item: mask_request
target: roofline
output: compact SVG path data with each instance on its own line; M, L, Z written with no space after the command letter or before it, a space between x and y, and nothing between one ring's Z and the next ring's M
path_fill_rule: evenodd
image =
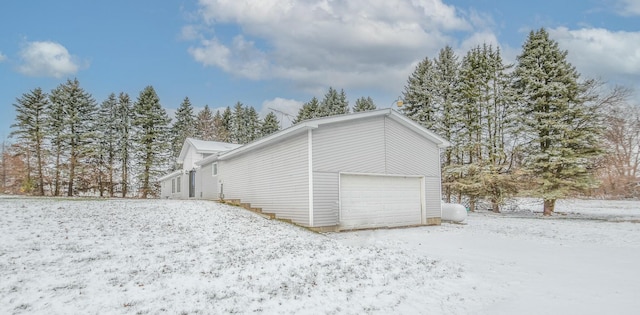
M441 137L400 113L395 110L390 108L383 109L317 118L306 120L290 127L272 134L268 136L234 149L228 151L222 152L217 155L208 157L195 163L197 165L202 165L210 163L217 160L224 160L262 146L270 142L283 139L309 129L316 129L321 125L371 117L384 116L390 117L421 134L426 138L433 142L440 148L445 148L451 146L450 142Z
M157 181L163 181L172 177L183 174L183 170L177 170L171 173L170 173L158 178Z

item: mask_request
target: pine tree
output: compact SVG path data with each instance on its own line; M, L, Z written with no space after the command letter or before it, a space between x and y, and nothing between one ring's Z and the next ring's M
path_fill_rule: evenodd
M47 114L47 119L46 124L49 131L49 140L51 147L51 151L54 157L54 168L53 189L52 196L60 196L63 183L62 179L63 175L63 170L64 160L66 159L65 134L65 127L64 98L65 98L63 89L59 87L51 91L49 105L46 110Z
M67 195L74 196L74 182L79 178L75 178L84 171L83 168L87 163L83 163L84 159L90 158L93 153L94 155L92 142L95 140L95 118L97 110L97 104L90 94L80 87L79 81L75 78L73 81L69 79L66 83L60 84L52 93L52 101L62 108L63 112L63 131L62 138L65 147L68 151L68 172ZM89 187L80 187L84 189Z
M568 193L583 191L594 184L591 172L592 159L602 153L597 142L602 127L598 119L597 108L588 106L587 101L584 97L585 87L579 83L579 75L575 68L566 60L567 52L560 50L557 43L551 39L545 29L531 32L524 44L522 53L517 57L518 64L515 70L517 91L523 96L521 116L523 129L531 138L530 152L525 164L526 169L536 180L534 193L544 199L544 215L551 215L554 209L556 200L565 197Z
M302 121L313 118L320 117L320 105L318 99L314 96L310 101L306 103L300 108L296 117L292 124L296 124Z
M147 86L140 94L133 107L133 115L132 124L135 128L134 144L136 145L138 162L142 164L139 176L141 184L141 198L146 198L150 195L156 195L156 190L153 184L154 177L168 170L169 158L171 154L169 130L171 121L166 112L162 107L159 99L155 91L152 86Z
M246 114L244 106L241 102L237 102L234 106L232 119L231 122L231 138L233 143L242 144L247 142L248 123Z
M328 91L325 95L319 107L318 113L319 113L318 117L323 117L335 115L345 114L349 113L349 107L348 103L346 99L346 95L342 89L339 94L333 87L329 87Z
M223 118L223 117L219 110L217 110L215 115L214 116L213 121L215 136L214 140L217 141L223 142L227 142L230 140L228 140L230 136L228 128L225 124Z
M434 78L434 67L432 61L427 57L419 63L414 71L409 78L403 94L403 103L402 112L408 117L422 125L426 128L433 130L434 125L438 119L436 113L441 112L434 100Z
M196 117L193 112L193 108L188 97L185 98L178 109L175 116L175 120L171 128L172 142L171 142L173 158L177 159L184 143L187 138L194 137L196 134ZM213 118L212 120L212 127L213 125Z
M228 143L230 143L233 141L232 138L232 126L233 114L230 108L230 107L227 106L223 112L222 115L222 119L221 124L223 128L223 129L227 131L226 134L220 134L220 141Z
M358 112L374 110L376 109L376 106L371 98L372 97L362 97L358 99L357 99L355 103L354 110L352 111L357 112Z
M265 117L263 121L260 129L260 133L261 137L267 136L280 130L279 124L280 125L276 115L272 112L269 112Z
M129 183L129 176L130 162L133 149L131 141L133 139L132 134L132 123L133 111L131 101L129 95L125 93L120 93L118 97L117 110L117 127L116 127L118 143L117 147L119 151L118 154L118 159L120 163L121 179L121 189L122 197L126 197L128 193Z
M215 132L214 127L213 115L208 105L205 105L204 109L199 112L196 117L195 127L195 134L197 138L201 140L210 141L214 140L216 136Z
M246 131L246 136L245 143L251 142L257 139L261 136L260 128L261 126L261 122L258 114L254 107L250 106L245 109Z
M98 169L98 187L100 195L102 197L106 179L107 189L110 197L114 196L114 175L116 168L116 161L118 153L118 101L115 93L111 93L101 104L98 114L96 126L96 158Z
M10 126L16 129L11 132L10 136L16 136L26 144L25 149L31 151L31 154L36 156L37 183L38 195L44 195L44 175L43 171L44 157L44 148L46 124L46 109L49 104L47 94L43 92L39 87L27 93L23 94L21 98L16 99L16 103L13 104L17 113L16 122ZM30 175L31 169L29 161L27 159L27 181L31 181Z

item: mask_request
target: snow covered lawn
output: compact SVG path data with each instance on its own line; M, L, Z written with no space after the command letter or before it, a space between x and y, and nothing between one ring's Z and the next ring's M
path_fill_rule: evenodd
M381 313L426 314L603 314L634 314L640 307L640 223L640 203L576 202L560 205L557 210L566 214L544 220L523 201L511 212L500 215L485 213L471 214L464 225L446 224L442 226L320 234L274 220L268 220L241 209L204 201L140 200L81 200L0 197L0 314L103 313L156 314L169 313L318 313L341 314Z

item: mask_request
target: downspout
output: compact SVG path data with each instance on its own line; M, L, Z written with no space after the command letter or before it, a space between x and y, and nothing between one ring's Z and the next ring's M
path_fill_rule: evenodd
M313 159L312 150L312 129L308 129L307 133L308 137L308 177L309 181L308 184L309 218L309 227L314 227L314 207L313 198L314 200L313 193L313 162L312 157Z

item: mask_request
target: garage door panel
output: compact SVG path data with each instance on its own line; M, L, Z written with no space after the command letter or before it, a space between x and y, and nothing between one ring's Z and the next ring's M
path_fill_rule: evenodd
M387 227L413 225L420 224L422 220L422 204L421 177L352 175L342 174L341 179L340 193L341 205L341 227L348 228Z

